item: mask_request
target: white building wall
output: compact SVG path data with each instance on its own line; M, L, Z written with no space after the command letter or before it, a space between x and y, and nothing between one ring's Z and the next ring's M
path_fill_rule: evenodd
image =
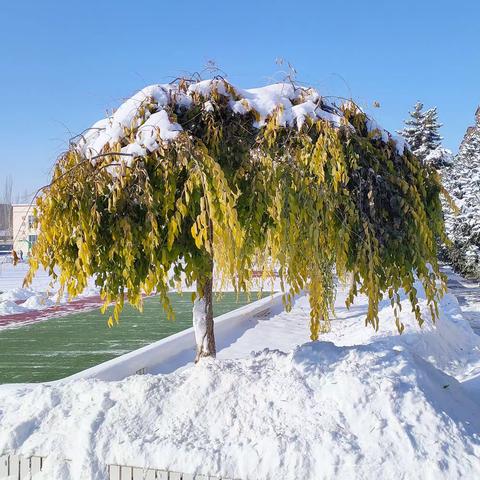
M35 242L39 231L33 225L33 207L29 208L31 204L13 204L13 234L14 242L13 247L19 256L21 250L25 256L30 252L31 248Z

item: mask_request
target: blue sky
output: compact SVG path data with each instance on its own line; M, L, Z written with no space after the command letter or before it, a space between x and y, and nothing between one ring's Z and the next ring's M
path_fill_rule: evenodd
M0 120L0 187L6 175L12 175L15 193L24 195L47 183L55 159L67 146L69 137L89 126L128 96L147 84L169 81L177 76L201 70L210 59L226 72L232 82L246 88L281 79L284 68L274 62L279 57L291 62L298 72L298 79L315 85L323 94L352 97L389 130L399 129L414 101L421 100L428 106L438 106L445 146L455 151L480 102L480 56L478 28L480 5L479 1L409 0L279 1L179 1L143 0L19 1L2 3L0 14L1 101ZM380 102L381 108L371 108L374 101Z

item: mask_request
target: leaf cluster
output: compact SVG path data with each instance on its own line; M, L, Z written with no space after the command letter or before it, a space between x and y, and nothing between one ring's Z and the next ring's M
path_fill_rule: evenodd
M228 103L236 90L224 81L229 97L214 89L207 98L198 92L188 107L172 103L168 111L170 119L184 129L172 142L159 142L161 147L127 163L118 153L136 135L136 120L117 144L107 146L95 163L82 156L74 145L57 162L52 183L37 200L36 212L41 232L34 248L27 284L40 264L56 277L71 297L81 293L93 275L106 304L116 304L110 324L118 320L125 299L141 309L143 294L158 293L167 312L171 313L167 292L184 281L188 286L209 276L213 259L216 276L239 291L251 290L253 270L261 270L264 281L278 274L285 291L285 305L289 308L295 295L305 288L310 294L312 340L328 328L335 297L335 278L350 282L348 307L361 292L370 299L366 322L378 328L379 302L386 296L392 302L399 331L404 330L399 318L401 289L405 292L420 324L423 320L415 285L416 277L424 287L432 318L438 315L437 304L445 286L437 261L437 238L445 238L440 199L442 187L436 171L424 166L407 150L400 154L393 139L385 142L374 132L368 131L366 115L349 104L343 107L342 126L335 126L325 120L306 118L300 129L279 123L279 114L271 114L264 127L253 127L260 114L252 109L242 114L234 113ZM138 114L155 108L153 102Z

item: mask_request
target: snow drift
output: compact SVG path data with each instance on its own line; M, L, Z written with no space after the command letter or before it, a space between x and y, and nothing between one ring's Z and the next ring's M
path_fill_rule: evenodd
M59 457L73 459L68 468L58 463L55 468L63 472L59 477L52 471L43 473L49 478L102 479L106 463L118 463L249 479L281 478L285 479L360 478L395 478L401 473L407 478L445 478L474 478L480 468L480 407L469 398L455 379L443 373L407 349L379 341L365 346L339 347L329 342L306 343L289 353L267 350L239 360L207 361L200 365L167 375L132 376L121 382L79 381L63 386L18 387L15 394L4 393L0 398L0 418L1 422L0 451L20 451L25 454L55 452Z
M0 453L49 456L52 460L41 478L69 480L104 479L106 464L118 464L220 476L245 480L275 479L386 478L431 479L476 478L480 469L480 400L473 385L459 384L473 372L480 379L480 341L464 318L454 296L448 294L440 304L441 314L436 326L428 323L419 328L409 308L402 308L401 319L407 328L402 336L397 333L387 301L381 305L379 332L363 327L367 299L363 297L350 311L341 308L346 293L340 288L337 300L337 319L332 321L332 331L319 342L307 342L308 297L298 298L291 312L282 312L259 321L228 347L219 352L219 359L184 368L169 374L131 376L122 381L110 382L88 379L48 385L7 385L0 387ZM427 308L424 298L420 307Z

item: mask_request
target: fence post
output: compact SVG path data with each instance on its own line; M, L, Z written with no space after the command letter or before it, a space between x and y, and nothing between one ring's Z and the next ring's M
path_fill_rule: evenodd
M0 456L0 480L1 478L5 478L9 475L8 471L9 467L9 459L8 455L3 455L5 456Z

